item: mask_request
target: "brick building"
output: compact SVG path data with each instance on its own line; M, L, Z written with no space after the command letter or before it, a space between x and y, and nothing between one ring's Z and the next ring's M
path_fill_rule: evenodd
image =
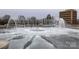
M59 12L59 17L64 19L66 23L71 24L77 24L77 11L73 9L69 9L64 11Z

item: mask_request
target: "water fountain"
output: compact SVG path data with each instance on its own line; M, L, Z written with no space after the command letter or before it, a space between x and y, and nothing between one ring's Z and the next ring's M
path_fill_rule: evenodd
M12 40L15 44L13 44L11 42L12 46L16 46L17 44L20 46L21 44L20 43L23 43L27 41L28 37L30 38L31 36L34 36L34 35L37 36L38 35L39 36L43 35L43 36L49 36L50 37L50 36L55 36L56 35L56 36L59 36L59 35L67 35L70 36L72 34L72 32L75 32L73 33L74 36L76 36L79 35L79 30L75 30L75 29L69 29L69 28L65 28L65 22L64 22L64 19L61 18L57 22L55 22L55 25L59 27L32 27L32 28L31 27L28 27L27 28L25 26L23 28L18 28L18 26L17 25L19 25L15 22L15 20L13 20L15 24L15 27L14 27L15 29L12 29L12 31L10 31L10 33L2 34L0 33L0 37L5 37L5 38L9 38L10 37L10 38L14 38L15 40L14 41ZM8 21L7 28L8 29L9 26L9 23L10 23L11 19ZM78 33L78 34L74 34L74 33ZM24 39L24 41L22 41L22 39ZM23 35L24 37L22 37ZM35 38L33 39L34 40ZM28 39L31 40L31 39ZM19 36L19 35L21 35ZM25 39L24 38L25 37ZM18 40L18 39L20 39ZM18 41L16 42L16 41ZM17 35L17 36L16 36ZM38 38L39 39L39 38ZM66 38L65 38L66 39ZM17 39L17 40L16 40ZM21 40L21 41L20 40ZM35 40L36 41L36 40ZM20 42L19 42L20 41ZM18 42L18 43L17 43ZM26 43L27 44L27 43ZM42 43L41 43L42 44ZM69 44L69 43L68 44Z
M26 26L25 25L25 21L23 20L24 25L24 29Z
M7 24L6 29L8 29L10 25L10 22L11 20L14 21L15 28L17 28L17 24L15 20L9 19L8 23Z
M63 18L61 18L60 17L58 26L63 28L64 26L65 28L65 22Z

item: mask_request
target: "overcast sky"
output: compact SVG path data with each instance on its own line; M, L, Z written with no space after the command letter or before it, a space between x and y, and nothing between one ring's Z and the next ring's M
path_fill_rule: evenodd
M26 18L29 17L34 16L41 19L42 18L46 17L48 15L46 14L51 14L53 16L57 18L59 14L59 11L62 11L62 9L0 9L0 17L4 16L6 14L11 15L11 18L16 18L20 15L24 15ZM78 9L77 12L78 16L79 15L79 11ZM77 17L79 20L79 16Z

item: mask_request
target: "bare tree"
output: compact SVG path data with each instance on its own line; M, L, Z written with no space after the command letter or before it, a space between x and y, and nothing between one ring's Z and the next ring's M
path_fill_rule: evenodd
M10 18L10 15L5 15L1 18L3 19L0 19L0 25L2 25L7 24Z

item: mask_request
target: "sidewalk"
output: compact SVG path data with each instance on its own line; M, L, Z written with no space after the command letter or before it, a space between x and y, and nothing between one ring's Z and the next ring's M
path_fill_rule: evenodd
M0 40L0 49L7 49L9 45L9 42L7 40L1 39Z

